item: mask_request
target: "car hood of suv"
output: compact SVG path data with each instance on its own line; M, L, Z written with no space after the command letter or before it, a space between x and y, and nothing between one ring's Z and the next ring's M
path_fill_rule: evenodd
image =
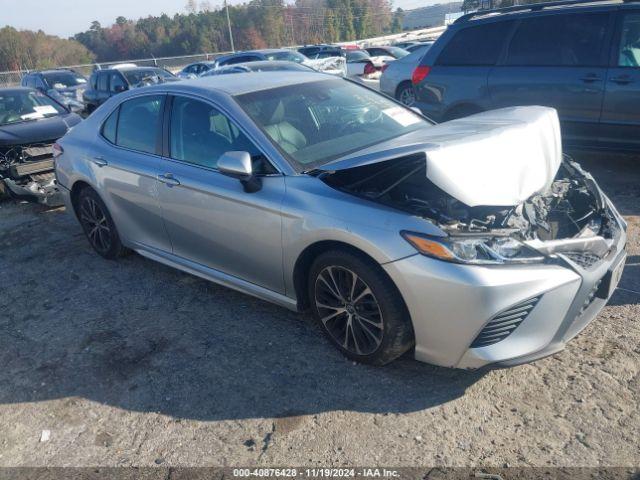
M554 108L532 106L534 107L513 107L490 111L428 127L368 148L323 166L320 170L337 171L404 157L413 153L425 153L427 162L426 173L431 182L458 200L469 206L507 206L518 205L533 195L548 190L562 162L562 150L559 120Z
M70 128L78 124L82 120L77 114L64 114L52 117L3 125L0 126L0 146L9 146L43 142L55 140L65 135Z

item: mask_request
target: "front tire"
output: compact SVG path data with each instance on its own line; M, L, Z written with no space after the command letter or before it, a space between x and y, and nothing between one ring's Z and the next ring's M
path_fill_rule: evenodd
M98 194L92 188L86 187L79 193L76 209L77 216L81 225L90 244L98 254L107 259L115 259L125 255L128 251L121 243L118 233L112 218L106 206Z
M313 315L325 334L338 349L347 357L358 362L376 365L384 365L399 357L412 347L414 343L413 332L406 307L396 287L378 266L358 255L346 251L337 250L324 253L315 260L310 270L308 294Z

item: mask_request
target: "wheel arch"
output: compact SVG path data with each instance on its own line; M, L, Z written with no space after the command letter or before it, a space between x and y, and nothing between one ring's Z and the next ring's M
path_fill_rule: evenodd
M398 99L398 95L403 87L408 86L413 87L411 80L404 80L400 82L399 82L395 90L394 95L395 98Z
M86 188L91 188L95 190L92 185L84 180L76 180L71 187L70 192L71 205L73 206L74 212L77 217L77 202L79 198L80 192Z
M379 270L396 288L402 297L397 286L376 259L361 249L343 241L335 240L321 240L307 246L299 255L294 265L293 274L293 282L299 311L306 311L309 307L309 300L307 296L308 280L309 270L315 259L324 253L334 250L338 250L350 253L359 257Z

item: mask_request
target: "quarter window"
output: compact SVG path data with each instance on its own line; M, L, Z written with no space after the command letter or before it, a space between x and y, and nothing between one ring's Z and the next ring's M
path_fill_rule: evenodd
M609 13L594 13L592 14L548 15L530 18L522 21L511 42L506 62L507 65L521 66L598 66L603 64L602 52L605 42L605 38L609 17Z
M119 109L115 110L107 119L104 123L102 129L102 134L105 139L114 144L116 144L116 133L118 118Z
M508 35L513 25L513 21L500 21L476 26L468 27L458 31L445 47L438 58L437 65L452 66L492 66L496 64Z
M170 152L172 158L208 168L216 168L219 157L227 151L246 151L250 153L254 162L254 172L259 173L273 173L273 169L249 139L224 115L210 105L200 101L182 97L175 97L171 108L170 139Z
M112 72L110 76L110 91L115 93L121 91L126 90L127 86L122 76L119 72Z
M621 38L618 57L618 66L623 67L640 67L640 13L634 13L632 14L627 14L624 18L622 27Z
M163 100L163 96L158 95L135 98L124 102L120 107L119 121L117 127L117 145L146 153L156 153L156 146L158 142L158 134L160 125Z

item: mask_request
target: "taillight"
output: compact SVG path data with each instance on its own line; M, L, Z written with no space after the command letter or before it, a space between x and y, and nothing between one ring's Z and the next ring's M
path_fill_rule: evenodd
M52 155L53 153L53 158L57 158L63 154L64 152L62 146L57 143L54 143L52 150L53 150Z
M376 70L373 64L368 62L368 63L365 64L364 69L364 75L370 75L376 72Z
M429 75L431 68L430 66L419 65L419 66L414 69L412 76L412 82L415 86L421 82Z

